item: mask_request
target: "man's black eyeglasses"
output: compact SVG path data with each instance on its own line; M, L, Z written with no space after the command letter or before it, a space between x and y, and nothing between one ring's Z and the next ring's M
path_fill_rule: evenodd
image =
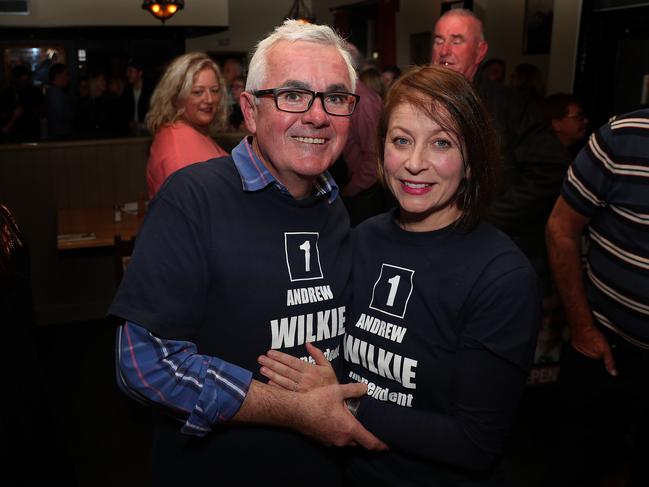
M578 113L570 115L570 114L565 116L564 118L572 118L580 122L584 121L586 117L585 116L583 112L578 112Z
M298 88L279 88L259 90L252 92L255 97L259 97L272 95L278 110L293 113L300 113L307 112L311 107L315 98L320 98L325 112L330 115L337 116L348 116L352 114L360 98L358 95L346 92L315 92L310 90Z

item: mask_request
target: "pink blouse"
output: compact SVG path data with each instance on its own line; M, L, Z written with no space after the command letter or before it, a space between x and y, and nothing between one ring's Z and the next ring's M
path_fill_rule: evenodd
M147 183L150 200L156 193L169 175L181 168L194 163L228 155L210 136L204 135L183 122L178 122L163 127L155 134L150 150L150 154L147 165Z

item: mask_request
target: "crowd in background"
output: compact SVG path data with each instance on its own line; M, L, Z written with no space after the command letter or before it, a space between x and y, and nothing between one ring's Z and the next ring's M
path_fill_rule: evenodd
M149 107L150 98L156 84L148 78L143 65L137 60L131 59L123 76L110 76L98 71L81 77L73 84L67 65L60 63L51 64L46 81L40 85L27 65L15 65L9 74L7 85L0 92L0 142L16 143L52 139L119 137L148 134L144 120ZM508 85L512 89L522 93L536 101L550 118L545 118L551 125L563 109L563 115L575 120L574 132L580 134L569 145L574 156L580 146L576 142L584 140L587 122L578 100L572 96L570 102L578 107L579 117L573 118L567 109L565 94L546 95L544 75L538 67L525 63L516 65L507 80L507 66L503 59L492 58L483 63L475 79ZM239 95L245 88L246 78L241 60L230 58L225 60L221 69L225 81L228 106L228 123L221 130L244 131L243 118L238 101ZM358 70L358 75L363 84L383 98L390 86L402 73L398 66L381 67L375 60L363 60ZM557 100L562 100L565 106L558 112Z
M137 59L130 59L123 75L109 76L99 70L73 80L67 65L57 62L51 64L46 79L42 83L35 79L30 67L24 64L15 65L7 75L7 85L0 90L0 143L17 143L44 140L54 140L133 136L149 134L145 122L152 93L157 83L150 79L144 65ZM243 118L237 102L238 95L245 87L245 78L241 61L234 59L227 59L223 67L229 105L229 122L222 130L237 131L243 129Z

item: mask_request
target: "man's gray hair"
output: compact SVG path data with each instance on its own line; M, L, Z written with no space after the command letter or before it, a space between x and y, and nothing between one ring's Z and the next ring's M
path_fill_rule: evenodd
M485 40L483 23L481 19L472 11L467 9L459 8L455 9L450 9L443 14L438 20L438 21L445 17L455 16L472 18L476 22L478 26L478 37L481 42Z
M351 91L355 92L356 80L356 75L350 54L346 45L346 41L337 34L330 26L306 24L296 20L287 20L280 26L276 27L273 32L257 44L250 62L246 86L246 91L251 92L262 88L266 78L268 69L267 60L270 49L279 41L286 41L291 42L304 41L334 47L338 50L347 65L351 82ZM313 56L318 57L315 51Z

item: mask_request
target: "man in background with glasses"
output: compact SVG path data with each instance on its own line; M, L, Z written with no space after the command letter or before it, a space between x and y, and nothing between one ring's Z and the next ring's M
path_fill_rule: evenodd
M359 383L322 387L303 394L297 381L292 392L263 383L256 357L273 348L309 360L308 342L316 345L334 365L342 359L341 343L350 295L351 254L348 219L335 183L327 171L342 151L359 97L354 94L355 76L344 41L327 26L305 25L288 20L258 45L251 61L246 89L239 97L245 122L251 134L232 151L232 156L190 166L171 175L156 196L109 315L118 319L118 384L130 396L159 409L153 458L153 484L176 486L208 481L225 485L259 485L269 480L280 485L340 485L342 481L336 450L322 445L359 445L377 450L385 446L358 423L345 405L346 399L363 396L367 387Z
M572 161L582 147L588 125L588 120L579 101L573 95L565 93L555 93L545 98L542 105L543 113L545 120L552 129L563 147L569 152L569 156Z

